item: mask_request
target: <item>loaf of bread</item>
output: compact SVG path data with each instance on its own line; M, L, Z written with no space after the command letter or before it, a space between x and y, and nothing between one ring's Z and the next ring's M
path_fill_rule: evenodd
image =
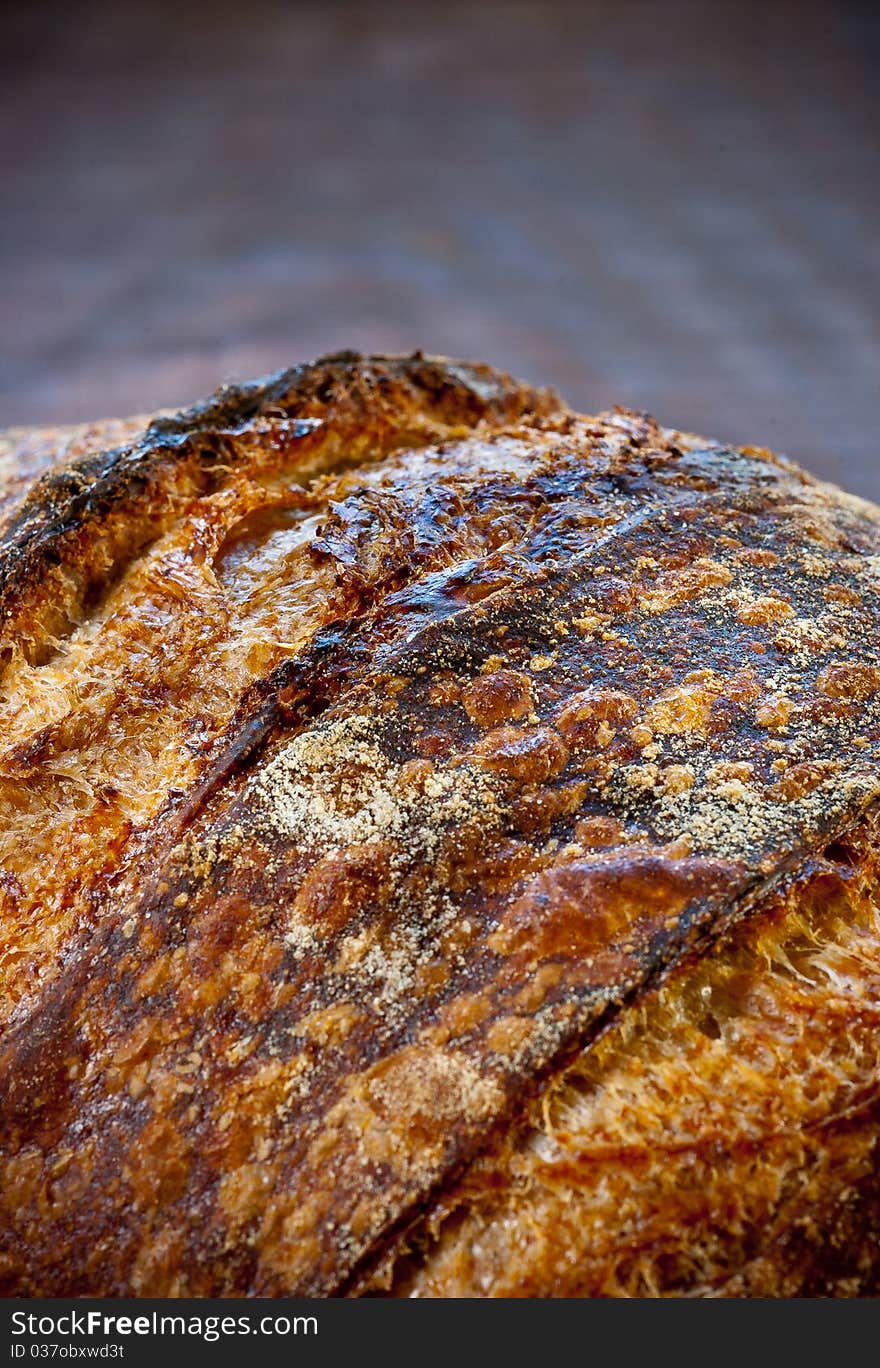
M878 1023L880 1004L880 512L764 450L707 442L626 410L591 418L488 368L435 359L338 355L219 395L187 413L72 430L9 433L0 449L0 916L0 1286L7 1295L854 1296L880 1291Z

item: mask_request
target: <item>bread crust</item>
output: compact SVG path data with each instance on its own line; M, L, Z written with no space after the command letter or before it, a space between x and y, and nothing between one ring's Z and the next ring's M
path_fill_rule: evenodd
M759 449L733 449L662 429L644 414L573 415L555 398L482 368L424 358L362 358L345 354L221 395L111 451L90 447L8 493L0 556L8 744L1 758L4 1036L0 1056L4 1288L20 1294L333 1294L381 1289L451 1292L466 1285L448 1231L489 1171L498 1192L523 1182L522 1147L537 1114L616 1034L630 1060L632 1022L695 965L731 963L731 936L803 905L824 851L861 831L880 788L880 514ZM566 1257L582 1271L565 1282L557 1250L523 1255L518 1274L473 1273L469 1294L687 1290L685 1277L622 1276L570 1236ZM748 1250L732 1236L697 1290L751 1293L758 1287L834 1287L836 1254L786 1255L806 1206L795 1204L775 1252ZM873 1229L869 1166L846 1180L864 1194L839 1219ZM867 1083L858 1141L873 1155L874 1095ZM677 1112L652 1113L646 1083L643 1115L673 1128ZM837 1191L820 1183L812 1212ZM872 887L869 853L857 876Z
M878 817L875 811L821 857L764 910L731 929L707 955L686 961L624 1013L612 1029L542 1090L521 1119L476 1160L360 1286L361 1291L412 1297L739 1296L875 1296L878 1284L878 1234L876 1028L880 981Z

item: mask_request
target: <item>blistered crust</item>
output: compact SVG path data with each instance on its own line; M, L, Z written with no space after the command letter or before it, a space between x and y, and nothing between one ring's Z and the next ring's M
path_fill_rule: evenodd
M332 1294L394 1276L396 1252L497 1136L513 1137L531 1101L674 966L805 878L819 852L858 823L880 789L879 516L760 450L733 450L666 431L635 413L585 418L482 367L344 356L217 399L193 414L151 425L141 442L48 471L9 520L0 554L9 746L0 761L7 1034L1 1057L5 1285L17 1292Z
M359 1283L360 1292L412 1297L874 1296L880 1283L880 1188L876 1174L880 1112L876 1074L876 1039L880 993L880 823L876 810L810 864L798 880L761 912L735 926L705 957L686 962L621 1015L617 1025L541 1090L519 1123L510 1127L388 1251L380 1268Z

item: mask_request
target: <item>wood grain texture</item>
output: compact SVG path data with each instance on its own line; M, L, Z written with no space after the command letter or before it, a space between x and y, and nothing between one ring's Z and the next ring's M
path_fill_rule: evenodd
M556 387L577 407L591 413L617 402L649 410L665 423L739 442L761 441L859 493L880 499L879 405L877 12L871 4L727 1L444 3L217 3L206 13L167 3L86 3L27 6L5 15L0 100L4 184L0 418L4 424L85 421L191 402L226 380L252 376L341 347L475 356Z

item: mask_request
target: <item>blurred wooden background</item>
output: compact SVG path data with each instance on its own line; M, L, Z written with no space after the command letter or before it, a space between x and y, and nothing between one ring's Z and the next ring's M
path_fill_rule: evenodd
M0 423L46 423L138 411L190 401L227 379L250 376L333 349L425 349L487 360L558 388L591 410L617 401L652 410L667 422L735 440L769 444L880 500L880 97L880 4L694 0L447 0L443 3L218 1L202 6L127 0L122 3L23 4L4 17L0 57L2 327L0 331Z

